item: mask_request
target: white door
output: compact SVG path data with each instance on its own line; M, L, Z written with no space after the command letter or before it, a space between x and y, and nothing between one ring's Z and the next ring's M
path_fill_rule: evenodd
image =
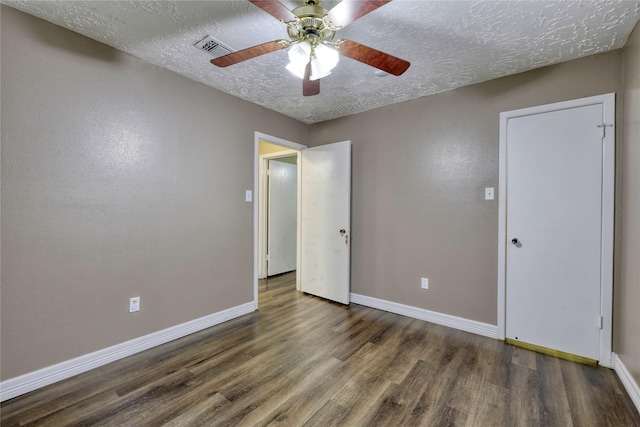
M552 110L508 118L506 126L506 337L512 339L597 360L600 358L603 207L603 139L602 126L605 121L603 103Z
M297 164L280 160L269 160L268 178L267 259L267 275L270 276L296 270L297 240Z
M300 285L303 292L345 304L349 304L350 278L350 205L351 169L351 141L345 141L302 150L301 185L301 234Z

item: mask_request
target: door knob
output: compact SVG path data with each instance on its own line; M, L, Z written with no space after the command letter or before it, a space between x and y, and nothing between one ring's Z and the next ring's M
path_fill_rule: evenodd
M513 238L511 241L511 243L515 246L519 248L523 245L522 244L519 240L518 238Z
M344 235L346 232L347 231L343 228L344 229L339 230L340 235Z

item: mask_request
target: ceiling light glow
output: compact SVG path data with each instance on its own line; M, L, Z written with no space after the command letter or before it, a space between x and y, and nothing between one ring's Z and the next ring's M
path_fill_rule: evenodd
M310 80L317 80L330 74L332 69L337 65L339 58L338 52L324 44L319 44L314 47L307 41L302 41L293 45L289 50L288 54L290 62L287 66L286 69L299 78L304 79L306 66L311 62L311 71Z

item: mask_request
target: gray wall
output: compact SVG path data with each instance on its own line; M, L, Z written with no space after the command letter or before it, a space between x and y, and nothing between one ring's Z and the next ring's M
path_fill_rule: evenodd
M497 201L484 201L484 187L498 187L499 112L621 90L621 51L615 51L475 85L311 126L310 146L348 139L353 143L352 200L352 292L492 324L497 324ZM420 288L420 276L430 277L430 290Z
M637 26L623 51L624 101L623 136L622 155L619 163L621 171L622 183L618 188L621 216L619 224L620 243L619 248L620 269L616 282L616 333L616 351L637 383L640 384L640 214L640 26Z
M252 204L244 202L244 190L253 187L254 130L304 143L308 129L306 125L189 80L71 32L3 6L1 11L2 111L2 232L1 379L7 379L253 300ZM128 314L128 298L140 295L142 311Z

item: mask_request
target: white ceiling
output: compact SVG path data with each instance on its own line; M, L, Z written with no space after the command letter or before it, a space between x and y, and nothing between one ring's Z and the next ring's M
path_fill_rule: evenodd
M640 17L640 1L441 1L421 1L395 0L338 31L337 37L347 38L410 61L412 65L403 76L377 77L374 68L344 57L330 76L321 79L321 95L303 98L301 81L284 69L288 61L286 49L222 69L210 64L211 55L194 47L194 43L208 35L237 50L276 39L287 39L286 26L245 0L189 1L185 0L143 1L82 1L52 0L46 1L2 0L3 3L111 46L147 61L228 93L307 123L314 123L428 95L479 82L581 57L621 48ZM291 10L303 1L281 0ZM339 1L321 1L328 10Z

